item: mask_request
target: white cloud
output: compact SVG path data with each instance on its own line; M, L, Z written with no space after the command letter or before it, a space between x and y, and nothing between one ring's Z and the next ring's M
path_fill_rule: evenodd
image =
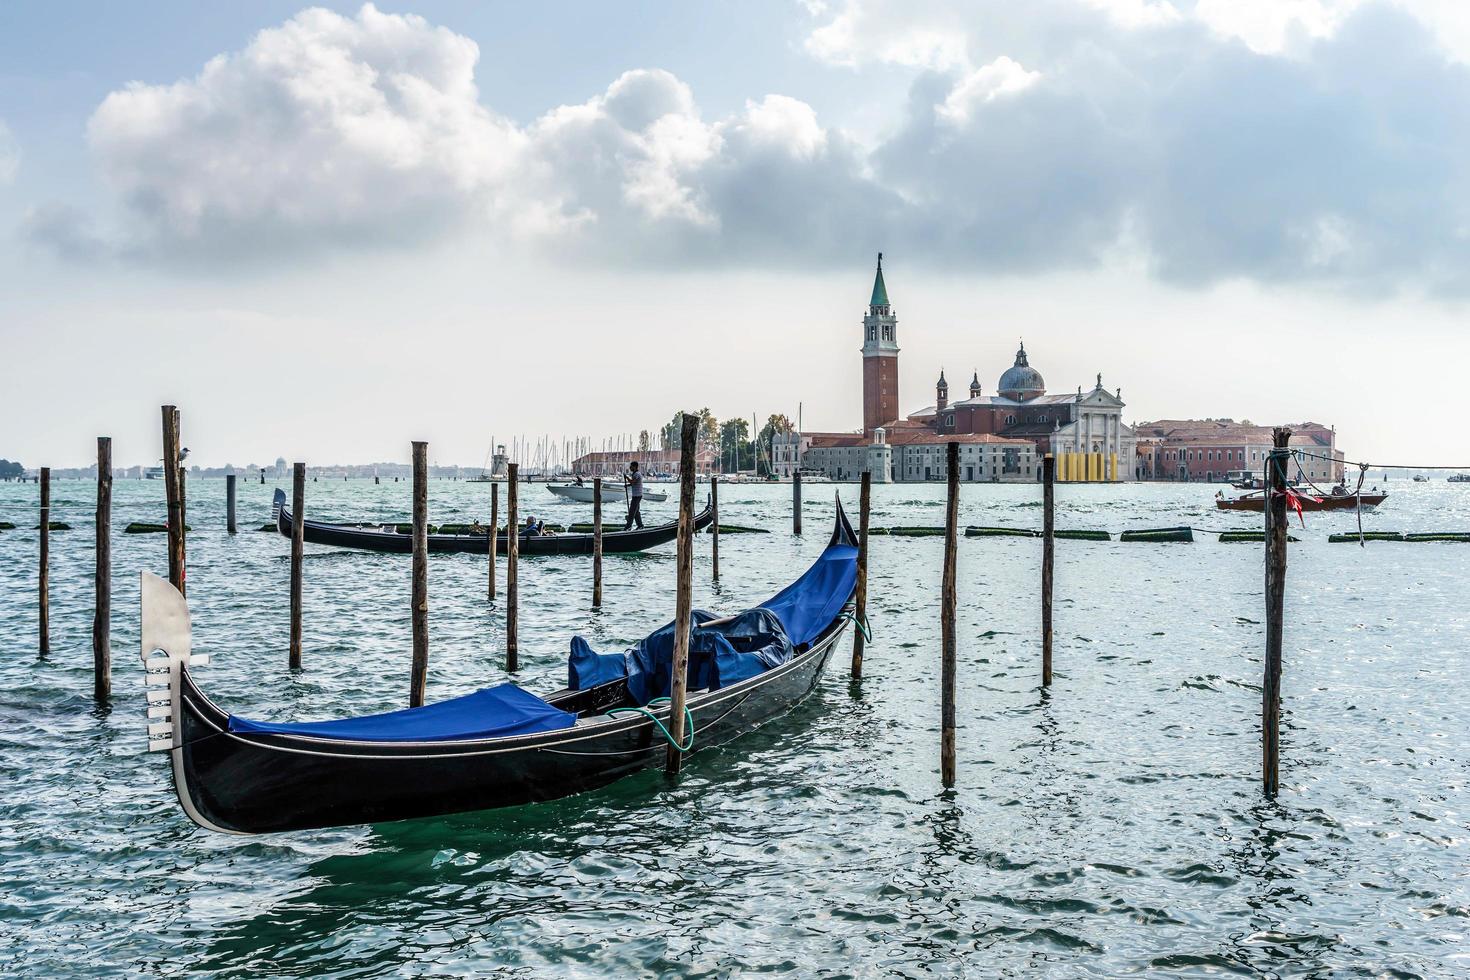
M168 85L132 84L106 98L89 121L88 140L103 172L138 221L136 247L194 249L229 242L242 248L270 248L308 238L352 242L389 231L399 235L430 234L495 207L494 188L514 165L521 134L480 105L473 76L479 50L472 41L412 16L385 15L368 4L352 19L319 9L306 10L279 27L260 32L242 52L214 57L197 77Z
M19 147L15 141L10 130L4 121L0 119L0 185L7 184L14 180L19 170L21 156Z
M938 107L938 114L953 123L966 123L976 107L1000 97L1024 91L1040 79L1042 73L1028 70L1009 57L1002 56L966 76L957 83Z

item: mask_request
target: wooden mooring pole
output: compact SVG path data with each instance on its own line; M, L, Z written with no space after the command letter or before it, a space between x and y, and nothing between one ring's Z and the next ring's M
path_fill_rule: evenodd
M96 535L94 584L95 588L95 599L92 635L94 658L94 693L97 700L104 701L110 697L110 649L111 495L113 478L111 460L111 441L109 437L97 437L97 502L95 524Z
M801 477L799 470L794 470L792 482L793 490L793 534L798 535L802 534L801 519L802 504Z
M50 509L50 467L40 467L38 480L40 497L39 504L39 564L38 601L39 655L45 657L50 653L49 630L49 529L51 520Z
M302 668L302 611L304 536L304 520L305 466L304 462L295 462L293 466L292 526L290 560L289 655L289 667L294 670Z
M518 463L511 463L507 465L508 481L507 503L508 513L507 534L506 619L506 671L518 671L518 568L519 542L518 509Z
M594 499L593 504L593 574L592 607L598 610L602 604L603 585L602 580L603 562L602 513L601 495L602 491L602 479L598 477L593 480Z
M865 469L861 476L860 491L860 522L857 564L857 578L855 590L854 635L851 665L851 676L855 679L860 679L862 674L865 638L863 630L867 628L866 613L868 540L871 485L871 472Z
M676 551L676 602L670 700L669 728L671 739L666 754L666 772L671 775L679 774L683 755L682 746L687 745L693 732L686 733L685 712L692 610L692 573L696 448L699 418L686 413L682 417L680 459L680 491L677 546Z
M237 534L236 508L237 490L237 478L235 474L226 474L227 532L231 536Z
M946 463L948 491L946 509L945 540L942 577L941 616L942 667L941 680L941 776L944 788L952 788L956 781L956 716L955 693L957 665L956 642L956 577L959 482L959 444L951 440L947 445Z
M177 407L165 404L162 408L163 454L164 481L167 505L167 529L170 584L182 594L186 593L185 580L185 540L184 507L182 498L183 486L179 478L180 418Z
M492 603L496 597L496 563L498 547L498 525L499 501L498 484L491 483L491 510L488 546L488 598Z
M412 448L413 495L412 500L412 659L409 707L419 707L424 704L428 661L428 566L427 442L413 441Z
M1055 457L1049 453L1043 457L1043 532L1041 582L1042 686L1049 687L1052 679L1053 628L1052 620L1054 571L1054 546L1055 536L1054 519Z
M1268 456L1266 467L1266 484L1269 488L1266 509L1266 560L1265 564L1266 642L1263 687L1262 723L1263 733L1263 791L1268 798L1275 798L1279 789L1280 702L1285 583L1288 533L1287 466L1290 459L1289 441L1291 430L1277 427L1273 432L1273 449Z

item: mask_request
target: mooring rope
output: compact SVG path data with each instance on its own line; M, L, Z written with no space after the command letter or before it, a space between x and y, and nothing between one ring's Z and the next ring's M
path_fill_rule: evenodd
M843 618L852 622L857 630L861 633L866 643L872 643L872 638L870 624L865 614L860 620L854 613L844 613Z
M687 735L687 742L683 745L679 744L661 721L649 708L653 706L671 703L671 697L659 697L649 701L647 706L638 706L616 707L603 713L608 717L616 718L629 714L640 714L648 718L663 735L670 746L680 753L690 752L694 743L694 726L692 714L687 704L684 706L685 724Z
M1293 449L1291 453L1295 455L1325 460L1331 462L1358 466L1363 469L1374 467L1381 469L1429 470L1470 470L1470 464L1456 465L1422 465L1400 464L1371 464L1364 462L1341 459L1314 453L1299 449Z

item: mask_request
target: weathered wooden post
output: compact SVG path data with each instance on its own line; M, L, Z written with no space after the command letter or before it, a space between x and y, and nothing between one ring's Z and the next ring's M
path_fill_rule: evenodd
M694 733L685 731L685 714L692 608L692 571L696 448L699 417L685 413L682 417L680 459L680 492L676 562L676 603L672 665L669 726L671 740L666 753L666 773L677 776L681 766L684 746Z
M110 578L111 564L110 545L112 474L110 437L97 437L97 488L95 568L95 599L93 628L94 676L94 695L100 702L110 697Z
M518 573L519 537L518 514L518 463L511 463L507 465L508 481L507 505L508 509L508 521L506 595L507 599L506 620L506 670L513 671L518 670Z
M180 459L177 476L179 508L181 535L186 534L188 530L187 523L187 496L186 492L187 482L187 472Z
M412 501L412 658L410 708L424 705L428 659L428 565L427 442L414 440L412 447L413 494Z
M305 463L296 461L293 466L292 529L290 561L290 615L289 665L291 669L300 669L302 665L302 629L301 625L303 581L304 527Z
M1052 622L1054 567L1054 513L1055 457L1049 453L1043 458L1043 542L1041 580L1042 682L1042 687L1049 687L1052 679L1053 627Z
M958 527L959 465L958 442L951 441L947 445L946 459L948 492L946 508L945 543L942 578L941 617L942 646L941 707L941 757L942 783L945 788L952 788L956 781L956 712L955 697L956 675L956 572Z
M39 654L43 657L49 655L50 650L49 635L49 536L50 514L50 467L40 467L38 480L40 497L39 506L40 515L39 524L39 596L38 624L39 630Z
M593 481L594 500L593 505L593 579L592 608L599 609L602 603L602 569L603 549L602 526L602 478L596 477Z
M719 529L718 494L718 477L712 474L710 484L712 552L712 579L717 581L719 577Z
M169 582L175 588L185 595L185 553L184 508L182 497L183 486L179 478L180 420L178 409L172 405L164 405L162 409L164 481L167 505L167 529L169 560Z
M237 488L237 478L235 474L226 474L227 515L227 534L232 535L237 534L236 510Z
M802 534L801 521L802 500L801 487L801 476L799 470L794 470L792 482L793 490L793 534L798 535Z
M498 524L499 502L498 484L491 483L491 493L492 493L488 547L488 598L492 603L496 596L496 563L498 548Z
M860 679L862 675L866 625L867 567L871 482L871 472L865 469L861 476L860 491L860 521L854 617L854 636L851 667L851 676L855 679Z
M1266 509L1266 552L1265 575L1266 619L1266 650L1264 670L1262 718L1263 728L1263 791L1268 798L1274 798L1279 789L1280 700L1285 582L1287 560L1288 512L1286 468L1290 457L1289 442L1291 430L1277 427L1273 432L1273 448L1267 459L1266 484L1269 488Z

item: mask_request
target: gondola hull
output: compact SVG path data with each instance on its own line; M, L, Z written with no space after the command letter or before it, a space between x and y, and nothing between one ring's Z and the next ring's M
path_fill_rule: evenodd
M227 716L194 686L185 668L181 693L182 747L172 750L179 800L195 822L226 832L252 834L379 822L521 805L558 799L607 785L633 772L663 763L667 744L648 719L638 716L517 738L471 743L344 743L290 736L231 733ZM790 662L730 688L690 695L689 706L695 729L694 754L721 745L786 712L812 692L845 627L841 619L825 637ZM587 692L563 692L545 699L554 705ZM667 724L667 708L653 712Z
M379 822L505 807L557 799L602 786L665 759L669 706L655 692L668 689L673 650L671 623L622 654L599 654L573 641L568 689L540 698L507 684L425 707L324 723L257 723L228 714L197 688L189 669L208 658L192 654L188 605L180 593L161 578L142 574L141 648L148 683L149 749L169 753L177 796L191 820L214 831L251 834ZM760 606L724 620L704 620L690 640L701 639L701 686L687 697L696 753L725 743L784 713L812 692L852 616L858 565L856 537L838 505L832 540L808 571ZM526 724L491 703L519 702L537 723ZM462 713L448 726L444 709Z
M307 520L303 524L303 539L310 543L375 551L407 554L412 552L412 535L376 528L367 528ZM673 541L678 535L678 522L674 521L666 524L625 531L603 531L603 552L609 554L640 552ZM519 535L519 555L524 556L553 555L592 555L594 534L588 533ZM429 553L457 553L488 554L489 535L483 534L428 534ZM292 532L292 519L289 509L283 506L277 511L277 530L289 538ZM695 517L696 531L705 529L714 518L709 505ZM508 535L502 531L497 537L497 551L506 554Z

